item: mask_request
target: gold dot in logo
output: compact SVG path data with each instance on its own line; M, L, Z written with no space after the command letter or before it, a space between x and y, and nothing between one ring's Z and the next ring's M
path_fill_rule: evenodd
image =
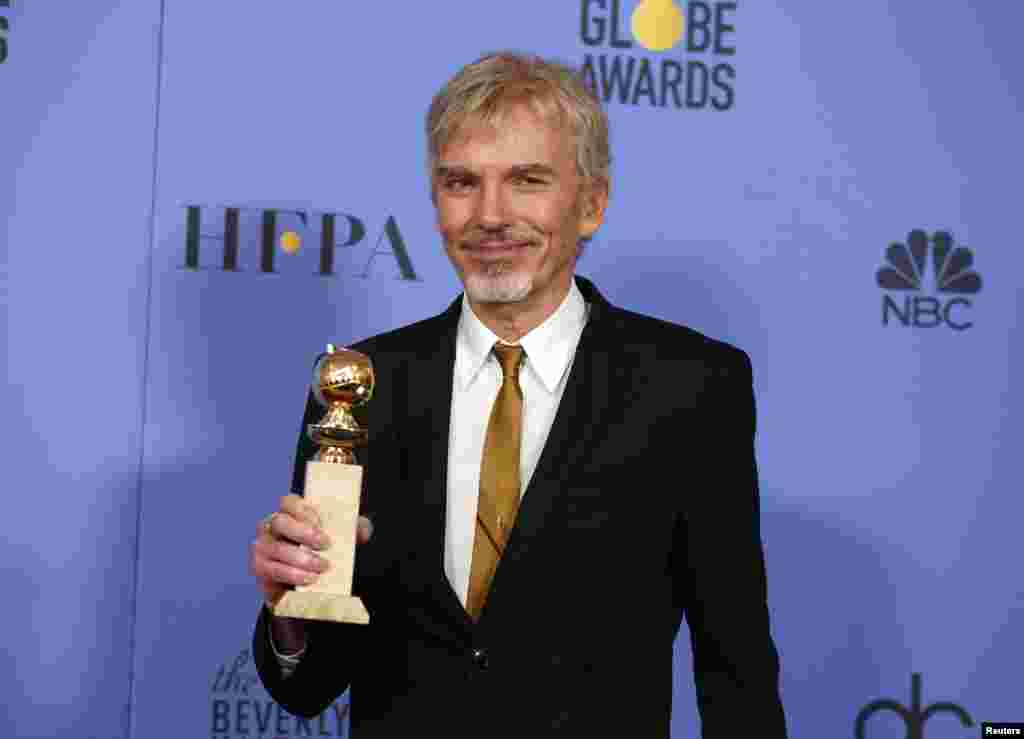
M643 47L653 51L665 51L676 45L682 37L684 28L684 16L682 11L673 0L642 0L633 11L631 18L631 29L634 36Z
M289 230L283 232L280 237L280 246L283 251L289 254L295 254L301 246L301 237L294 231Z

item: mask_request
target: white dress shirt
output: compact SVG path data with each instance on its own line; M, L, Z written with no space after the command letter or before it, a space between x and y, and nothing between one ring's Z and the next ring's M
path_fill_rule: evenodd
M478 319L464 296L456 343L448 459L446 522L444 564L446 577L464 606L467 598L476 519L483 448L491 410L503 380L502 370L492 350L496 342L504 343ZM542 323L519 340L525 355L519 377L523 398L523 413L520 458L520 495L524 492L532 476L552 425L587 316L587 306L574 280L569 292L557 310Z

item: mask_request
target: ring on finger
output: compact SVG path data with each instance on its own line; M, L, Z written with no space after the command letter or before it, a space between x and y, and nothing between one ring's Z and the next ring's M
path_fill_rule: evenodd
M270 536L276 538L276 537L273 531L273 521L279 512L275 511L264 518L262 522L262 526L265 533Z

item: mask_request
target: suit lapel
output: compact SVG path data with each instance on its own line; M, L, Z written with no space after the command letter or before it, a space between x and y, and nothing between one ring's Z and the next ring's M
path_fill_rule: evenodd
M613 353L608 350L608 335L614 328L614 318L610 314L611 307L589 281L577 276L577 283L589 305L589 315L575 355L565 389L544 447L533 475L524 494L513 530L498 568L481 620L501 602L501 581L513 576L527 556L532 543L542 535L555 501L572 475L573 469L585 460L594 435L600 428L608 408L615 399L611 397L617 368L612 363Z
M405 370L408 374L405 384L409 389L409 418L403 433L405 446L409 451L409 481L423 480L424 519L410 527L420 539L418 546L411 550L424 556L422 574L428 586L434 589L437 602L456 623L469 627L471 622L449 582L444 570L447 493L448 452L456 339L462 300L461 295L439 318L442 328L431 345L421 347L409 360Z

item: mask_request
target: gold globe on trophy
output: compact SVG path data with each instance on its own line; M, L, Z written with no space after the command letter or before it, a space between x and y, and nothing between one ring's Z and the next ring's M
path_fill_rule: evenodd
M314 368L313 393L322 406L328 409L321 422L307 426L307 432L312 441L321 446L314 460L331 463L355 464L353 447L365 445L367 438L367 431L360 428L350 409L366 404L371 399L374 387L374 374L369 357L358 352L328 344L326 353L319 359Z
M328 561L329 567L314 584L287 591L272 607L274 615L348 623L369 623L369 615L360 598L352 595L357 523L363 468L357 465L353 449L367 443L367 431L361 428L352 414L352 408L368 403L374 390L374 374L369 357L358 352L328 344L326 352L315 364L312 388L313 395L328 411L318 423L308 425L307 434L321 448L306 465L304 497L318 511L321 527L330 538L331 546L317 553Z

